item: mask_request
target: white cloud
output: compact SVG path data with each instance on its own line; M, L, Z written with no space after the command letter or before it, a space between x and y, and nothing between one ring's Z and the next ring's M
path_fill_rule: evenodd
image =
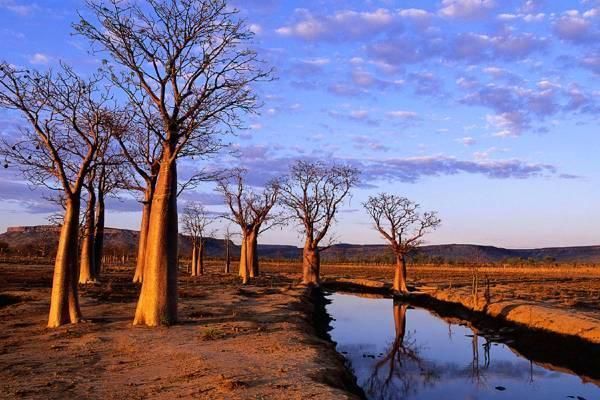
M29 62L32 64L40 65L44 65L49 63L51 58L48 56L42 53L35 53L29 58Z
M381 8L371 12L360 12L352 10L341 10L329 15L320 15L314 14L307 9L301 8L295 10L295 22L281 27L275 30L279 35L295 37L310 41L326 39L333 40L347 40L377 33L382 31L392 25L397 17L397 15L387 9Z
M449 18L454 18L469 19L481 17L485 15L496 6L495 0L442 0L442 4L439 11L440 15Z
M356 143L354 147L360 150L365 150L365 147L372 151L381 151L385 152L389 151L389 147L382 144L378 141L369 136L359 135L354 137L353 135L352 140Z
M596 19L600 14L600 8L594 8L583 12L583 13L577 10L569 10L564 12L554 25L554 31L561 39L568 40L576 43L597 42L600 37L600 31L598 28L599 25Z
M398 14L403 17L414 18L426 18L431 16L431 15L428 11L421 9L409 8L411 9L403 9L398 11Z
M583 17L586 18L594 18L600 16L600 8L595 8L588 10L583 13Z
M476 142L476 141L473 137L467 136L468 137L463 137L456 140L466 146L471 146L475 144Z
M523 16L523 20L526 22L540 22L544 20L546 16L545 13L538 13L536 14L527 14Z
M422 29L430 28L431 18L434 15L426 10L414 8L407 9L403 9L396 11L400 17L413 23L418 27Z
M350 117L354 119L362 120L367 118L369 114L367 110L354 110L350 112Z
M307 64L315 66L322 66L326 65L330 63L330 60L327 58L312 58L310 59L305 59L301 60L301 62Z
M505 13L497 15L497 18L502 21L507 21L522 20L526 22L540 22L544 20L546 16L546 13L528 14L512 14Z
M252 24L250 24L248 28L249 28L250 31L257 35L260 35L263 31L262 25L254 23Z
M523 13L531 13L536 12L541 8L543 0L528 0L521 6L520 11Z
M2 8L22 16L26 16L30 14L33 10L37 8L37 6L35 3L23 4L20 3L15 0L0 0L0 8Z
M525 128L526 123L522 115L518 112L506 112L495 115L487 115L486 119L490 127L491 127L497 131L492 136L501 137L515 137L519 136Z
M397 110L395 111L391 111L386 113L387 116L392 118L406 120L412 119L416 119L418 115L416 112L410 111L401 110Z

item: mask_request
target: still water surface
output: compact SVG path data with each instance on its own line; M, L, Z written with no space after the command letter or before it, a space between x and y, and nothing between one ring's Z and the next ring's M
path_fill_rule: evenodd
M560 399L595 400L600 399L600 388L592 383L585 383L577 376L541 367L517 354L508 345L478 335L468 327L448 322L424 309L416 308L389 299L360 297L353 295L335 293L328 296L331 303L327 305L327 311L333 319L330 335L337 344L337 350L344 355L369 399L433 399L437 400L472 399L524 399L537 400Z

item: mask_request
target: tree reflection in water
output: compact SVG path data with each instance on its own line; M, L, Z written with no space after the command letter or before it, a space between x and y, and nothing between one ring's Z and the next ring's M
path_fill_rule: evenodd
M542 400L553 398L562 393L575 398L600 399L598 386L555 368L547 368L526 359L511 348L502 330L480 332L467 321L454 318L444 319L425 309L413 308L399 302L392 304L389 299L365 299L343 294L335 294L329 310L335 321L331 337L336 341L338 350L344 354L355 374L358 383L369 399L452 399L517 398ZM388 313L393 305L393 320Z
M394 301L393 308L395 335L394 340L386 354L375 363L372 373L366 383L366 389L370 398L379 399L401 399L417 393L420 388L427 386L432 386L440 379L440 374L435 370L435 366L427 362L420 356L418 347L415 340L406 331L406 317L408 305Z
M365 385L370 398L379 399L402 399L416 395L420 389L434 386L444 376L444 368L424 359L420 354L420 349L415 340L406 329L406 321L409 305L394 301L393 307L395 338L386 354L374 363L373 370ZM471 343L472 357L471 365L464 369L462 374L457 370L457 375L470 376L472 382L478 387L487 386L485 374L490 365L490 348L492 343L486 339L484 343L480 346L479 342L480 338L477 334L473 334ZM483 349L483 363L480 359L480 348Z
M484 353L484 359L483 364L480 363L479 348L479 336L476 334L472 334L472 352L471 375L472 381L478 386L486 386L485 371L489 368L490 362L490 348L492 343L486 339L485 343L482 346Z

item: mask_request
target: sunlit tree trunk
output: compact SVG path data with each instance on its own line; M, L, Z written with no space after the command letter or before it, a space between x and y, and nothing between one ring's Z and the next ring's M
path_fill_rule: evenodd
M81 284L95 282L96 278L95 274L96 270L94 265L95 259L94 250L95 244L95 219L96 197L93 187L88 190L89 196L85 217L86 223L84 229L83 239L81 249L80 263L79 282Z
M302 283L308 285L320 286L320 256L318 247L312 247L308 241L306 242L303 252L303 278Z
M408 289L406 283L406 260L404 255L398 254L396 257L396 263L394 280L393 287L393 291L403 293L408 293Z
M242 242L242 249L240 257L240 275L244 284L248 282L249 278L253 278L258 275L256 275L257 267L255 267L257 260L256 248L257 236L254 231L250 231L244 234Z
M141 283L143 280L143 274L146 261L146 255L147 241L149 226L153 194L154 191L152 185L148 184L144 196L140 229L138 248L138 252L136 264L136 268L133 280L134 283Z
M251 278L256 278L259 274L257 247L258 232L254 231L251 231L247 239L247 248L249 251L247 259L248 259L248 263L247 267L249 276Z
M77 283L78 261L77 253L78 251L78 238L80 203L80 193L75 193L67 200L64 219L59 241L55 262L48 323L48 327L52 328L69 323L78 323L81 319L81 314L78 299Z
M177 307L178 227L177 204L177 177L176 158L171 159L174 151L170 147L166 146L163 152L159 173L151 208L148 233L146 244L146 262L143 272L143 279L140 297L137 306L133 325L143 325L154 326L171 324L177 322Z
M248 284L249 272L248 268L250 263L250 254L251 250L249 249L248 242L248 232L243 232L242 236L242 241L240 254L239 271L239 275L242 279L242 284Z
M95 237L94 248L94 252L95 262L94 260L95 274L96 278L99 277L102 270L102 260L104 248L104 239L105 217L105 204L104 193L101 189L98 192L96 216Z
M200 239L198 247L197 268L198 275L204 275L204 257L205 245L203 239Z
M198 249L197 245L195 241L192 241L192 250L191 265L190 270L191 268L191 276L196 276L198 275L197 268L197 263Z

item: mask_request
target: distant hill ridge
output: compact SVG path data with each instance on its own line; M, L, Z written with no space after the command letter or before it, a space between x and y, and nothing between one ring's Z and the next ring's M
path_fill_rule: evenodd
M425 245L412 257L417 261L427 262L484 263L517 262L528 260L564 263L600 263L600 246L555 247L532 249L509 249L492 246L464 244ZM40 225L38 226L21 226L8 228L6 233L0 234L0 242L6 243L11 251L30 252L37 252L44 255L51 254L57 245L60 227L51 225ZM392 258L389 248L385 245L361 245L341 243L333 246L322 255L323 261L354 262L391 262ZM107 252L135 255L138 242L138 231L114 228L105 228L105 239ZM289 245L259 244L258 250L260 258L288 260L301 258L301 248ZM224 240L217 238L208 238L206 246L207 257L221 257L224 252ZM190 239L180 234L180 253L187 254L191 248ZM236 257L240 247L234 246L233 250Z

